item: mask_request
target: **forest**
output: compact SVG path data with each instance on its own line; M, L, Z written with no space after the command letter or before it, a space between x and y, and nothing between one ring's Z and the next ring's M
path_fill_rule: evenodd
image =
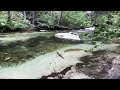
M0 79L120 79L120 40L120 11L0 11Z

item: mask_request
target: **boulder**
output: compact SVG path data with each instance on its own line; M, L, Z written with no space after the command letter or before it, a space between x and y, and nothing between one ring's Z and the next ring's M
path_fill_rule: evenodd
M91 79L91 78L83 73L80 73L76 71L75 67L72 67L71 70L68 71L63 77L63 79Z
M67 33L59 33L55 34L55 37L58 38L63 39L76 41L80 41L81 40L78 35L75 34L71 32Z
M88 27L90 28L85 28L85 31L94 31L95 29L95 27Z
M112 64L113 64L112 68L108 71L107 79L120 79L120 56L119 56L113 60Z

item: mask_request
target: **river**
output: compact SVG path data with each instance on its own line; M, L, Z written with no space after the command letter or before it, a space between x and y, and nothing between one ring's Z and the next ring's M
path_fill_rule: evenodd
M42 77L44 75L48 75L55 71L62 71L62 70L70 65L74 65L81 62L79 59L79 58L92 53L86 52L83 50L88 50L94 47L94 45L90 44L77 43L67 42L59 40L54 37L55 32L51 32L43 33L34 32L32 33L24 33L6 34L1 34L0 37L1 35L0 41L1 39L0 54L0 78L4 78L23 79L34 79ZM118 45L116 44L106 44L96 48L96 50L103 49L107 49L112 51L116 50ZM84 49L82 50L69 52L65 52L65 50L72 49L77 49ZM58 56L56 52L59 52L64 58L64 59ZM7 39L9 38L14 38L12 39ZM26 38L23 38L24 37Z

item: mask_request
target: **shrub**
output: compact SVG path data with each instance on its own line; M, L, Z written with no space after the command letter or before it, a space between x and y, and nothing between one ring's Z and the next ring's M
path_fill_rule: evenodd
M92 25L92 24L88 18L86 17L85 13L81 11L82 12L71 11L67 12L66 11L66 15L65 13L61 21L61 24L65 26L76 27L82 27L80 26L88 27Z
M56 18L54 14L53 16L48 14L47 14L43 14L39 16L39 20L43 22L43 24L51 25L55 25Z
M116 32L116 36L119 37L120 37L120 32Z
M61 18L60 23L61 26L74 27L79 27L83 26L88 27L92 25L91 20L90 22L89 18L87 18L84 12L80 11L79 12L77 11L68 11L64 12ZM47 13L43 13L39 15L39 20L37 21L40 21L44 23L44 24L51 25L56 25L58 20L58 16L60 15L60 12L55 12L51 14Z
M19 15L16 15L16 18L14 15L14 19L13 17L9 23L7 22L8 18L7 13L3 12L1 13L0 14L0 29L2 30L9 29L13 30L21 28L22 29L31 27L31 25L29 21L27 20L22 20L24 19L20 17L23 17L21 15L23 14L14 13Z

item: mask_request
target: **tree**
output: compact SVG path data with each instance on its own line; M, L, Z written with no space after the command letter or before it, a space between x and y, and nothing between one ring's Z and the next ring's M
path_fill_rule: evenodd
M32 24L35 25L34 23L35 21L35 11L32 11Z
M7 23L10 23L11 21L11 11L8 11L8 16Z
M25 22L26 19L26 11L23 11L23 18Z
M59 26L63 13L63 11L60 11L60 15L58 15L58 20L57 25Z
M38 11L35 11L35 12L34 16L35 14L34 19L34 25L38 24L37 23L38 15ZM36 22L36 23L35 24L35 22Z

